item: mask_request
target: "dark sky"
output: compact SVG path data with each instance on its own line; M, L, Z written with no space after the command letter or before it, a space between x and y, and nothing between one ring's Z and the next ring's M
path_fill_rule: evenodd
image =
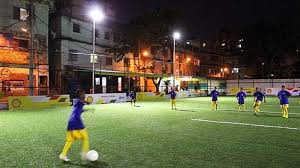
M205 39L214 39L221 28L227 27L234 31L239 31L247 25L251 24L263 19L278 22L289 22L295 25L299 25L300 19L300 4L299 0L113 0L113 4L116 14L117 19L124 21L131 19L142 14L144 10L151 8L172 8L178 10L182 13L187 36L194 36Z

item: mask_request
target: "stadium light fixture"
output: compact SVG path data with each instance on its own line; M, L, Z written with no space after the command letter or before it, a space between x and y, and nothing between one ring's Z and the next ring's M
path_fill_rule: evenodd
M174 72L176 72L175 68L176 70L176 63L175 65L176 61L176 40L180 39L181 35L179 32L175 31L173 34L174 45L173 48L173 87L175 87L175 83L176 77L175 78L176 73Z
M105 17L104 13L97 7L93 8L89 13L89 15L95 22L98 21L99 22L103 20Z
M96 93L95 92L95 63L94 59L95 53L96 34L96 21L98 22L102 21L105 17L104 13L97 7L94 7L94 8L90 10L89 14L90 16L93 20L93 41L92 58L92 94ZM101 72L101 69L100 70Z

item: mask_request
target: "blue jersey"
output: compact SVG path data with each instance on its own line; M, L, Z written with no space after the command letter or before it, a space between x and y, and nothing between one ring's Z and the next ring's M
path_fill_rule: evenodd
M256 100L254 101L263 101L263 100L265 96L262 92L258 91L257 90L254 94L254 97L256 97Z
M129 96L130 96L131 99L135 99L136 97L136 96L135 92L131 92Z
M80 130L85 128L81 118L81 114L83 113L83 109L84 103L82 103L80 99L76 99L74 102L74 104L71 115L69 119L67 130Z
M219 94L220 93L216 90L212 90L210 96L211 94L212 100L213 101L217 101Z
M288 104L289 104L288 97L291 96L290 92L289 92L285 90L282 90L278 92L278 98L280 99L280 103L281 105Z
M244 101L246 97L246 93L241 91L238 93L237 92L237 96L236 94L239 104L244 104Z
M175 99L176 97L176 92L174 91L172 91L168 94L170 94L171 99Z

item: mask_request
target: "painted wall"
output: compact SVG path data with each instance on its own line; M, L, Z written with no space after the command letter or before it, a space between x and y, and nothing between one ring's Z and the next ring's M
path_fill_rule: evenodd
M242 80L227 80L226 83L227 87L226 92L228 95L232 95L233 94L232 90L237 89L241 87L246 88L254 88L259 87L262 92L266 93L266 89L269 88L281 88L282 85L285 85L287 89L288 88L300 88L300 79L244 79Z

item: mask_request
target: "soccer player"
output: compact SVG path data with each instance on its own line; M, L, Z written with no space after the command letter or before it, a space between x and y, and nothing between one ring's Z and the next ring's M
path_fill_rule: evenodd
M131 107L133 103L135 107L136 99L136 93L137 92L131 91L129 95L130 97Z
M288 97L292 96L291 95L290 92L288 92L285 88L285 86L282 86L282 90L278 92L278 97L280 101L280 105L282 110L282 117L284 118L288 118L288 110L289 104Z
M172 109L173 111L175 109L176 111L176 93L174 89L175 88L171 88L171 91L169 92L170 96L170 98Z
M212 110L217 110L218 106L217 102L218 100L219 92L217 91L217 87L215 87L214 90L212 90L210 94L212 98Z
M78 90L76 93L76 98L74 101L74 105L68 122L67 131L66 142L63 149L62 153L60 154L59 159L64 160L62 161L68 162L69 160L67 156L68 152L71 147L71 146L75 140L82 140L82 154L81 152L82 159L86 159L86 154L89 150L89 140L87 131L85 127L81 118L81 114L83 113L83 107L85 104L89 104L89 102L85 100L85 92L82 90Z
M241 107L243 107L243 111L245 111L245 102L246 94L243 90L243 87L242 89L241 87L240 92L237 93L237 98L239 106L239 111L241 111Z
M259 92L259 88L256 88L256 90L254 94L254 115L257 115L260 111L260 106L263 101L266 102L265 97L265 96L260 90Z

